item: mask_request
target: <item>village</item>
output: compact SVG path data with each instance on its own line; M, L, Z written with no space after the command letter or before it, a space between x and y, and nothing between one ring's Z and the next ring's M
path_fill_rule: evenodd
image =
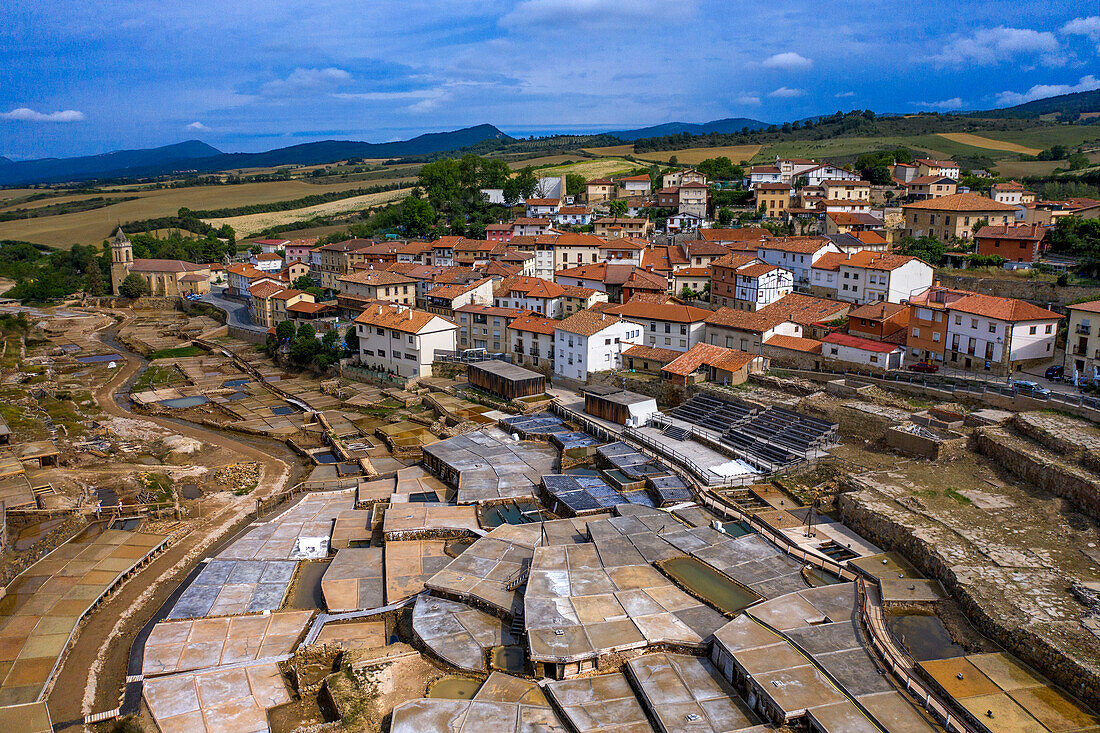
M1049 250L1057 223L1100 217L1097 199L1046 201L1015 183L970 190L952 160L894 163L888 185L825 161L783 159L745 170L751 222L714 210L719 184L692 167L589 181L573 195L564 176L543 178L508 220L486 226L485 237L251 239L237 257L213 262L141 258L121 226L108 243L112 296L83 295L49 307L0 302L0 558L0 730L204 731L629 732L1100 731L1100 402L1097 398L1100 297L1067 302L1006 296L1022 270L1065 271L1076 264ZM978 256L1005 272L972 290L947 281L953 262ZM949 244L944 266L898 250L926 238Z

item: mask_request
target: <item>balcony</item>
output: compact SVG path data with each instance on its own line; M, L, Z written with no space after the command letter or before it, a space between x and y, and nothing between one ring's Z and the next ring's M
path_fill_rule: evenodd
M1081 345L1077 345L1072 348L1071 353L1077 356L1087 356L1087 347Z
M529 351L529 356L540 357L541 353L540 349L532 347Z
M1078 324L1075 330L1075 334L1086 335L1090 335L1091 329L1089 325Z

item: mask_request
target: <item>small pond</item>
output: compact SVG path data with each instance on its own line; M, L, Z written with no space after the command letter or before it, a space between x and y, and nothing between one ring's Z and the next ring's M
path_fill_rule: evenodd
M539 521L543 516L541 511L535 503L530 501L513 501L507 503L492 505L479 510L479 520L484 527L494 528L503 524L524 524Z
M927 661L964 656L966 652L964 648L953 642L948 631L940 619L934 615L907 614L888 617L887 623L892 633L903 645L917 661Z
M418 492L409 494L409 502L430 503L439 503L439 497L437 493L433 491L427 492Z
M499 646L493 648L491 655L492 668L513 674L524 674L526 663L526 657L523 646Z
M472 699L482 684L478 679L457 675L445 675L430 685L427 697L432 698L441 698L466 700Z
M694 557L682 555L657 564L660 569L699 598L703 599L723 612L734 614L739 612L758 601L762 597Z
M739 538L752 532L750 528L745 522L723 522L720 527L721 531L734 538Z
M243 378L241 379L236 379L230 380L223 382L223 387L239 387L250 383L251 380L247 378Z
M830 572L814 567L805 567L802 571L803 576L811 586L816 587L839 584L845 582L842 578Z
M205 404L209 401L207 397L199 395L191 396L162 400L157 403L164 406L174 408L186 408L193 407Z
M313 459L320 464L333 464L337 463L337 457L330 451L322 451L311 454Z
M248 394L244 392L235 392L231 394L224 397L229 401L235 401L246 398Z
M272 407L271 412L275 415L284 416L294 414L296 411L294 407L288 406L279 406L277 407Z
M95 355L77 357L77 361L81 363L102 363L122 360L121 355L117 354Z

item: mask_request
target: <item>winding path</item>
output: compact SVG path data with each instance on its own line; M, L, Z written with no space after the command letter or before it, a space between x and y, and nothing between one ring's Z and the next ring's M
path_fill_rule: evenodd
M147 421L176 433L216 446L245 460L260 462L262 470L260 483L250 495L224 506L213 515L203 518L137 575L118 590L88 617L62 664L46 699L56 731L82 727L85 714L116 708L125 687L130 647L184 579L195 569L210 546L246 524L256 500L286 486L292 472L292 464L255 446L213 430L151 415L135 414L129 409L126 395L129 385L147 362L114 340L113 335L101 331L96 337L125 359L110 380L93 392L102 410L112 416ZM116 328L124 327L134 316L127 316Z

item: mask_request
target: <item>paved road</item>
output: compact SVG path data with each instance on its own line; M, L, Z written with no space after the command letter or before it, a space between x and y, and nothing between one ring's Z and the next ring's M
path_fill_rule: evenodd
M203 296L202 301L226 312L228 325L258 332L266 332L267 328L253 323L250 318L247 306L239 301L223 298L224 288L212 288L210 293Z

